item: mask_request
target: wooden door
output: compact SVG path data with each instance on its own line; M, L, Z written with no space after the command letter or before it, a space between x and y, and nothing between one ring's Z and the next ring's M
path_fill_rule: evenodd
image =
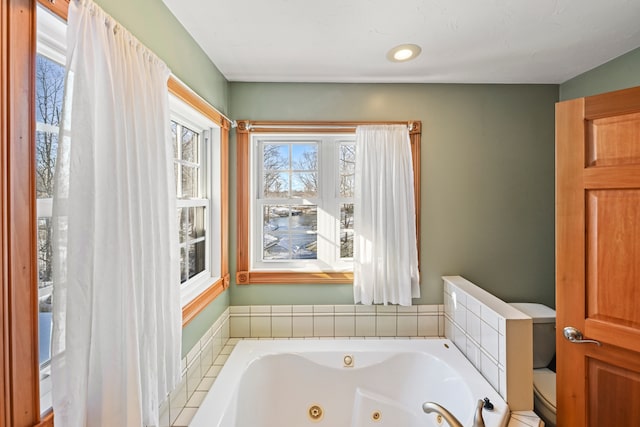
M559 427L640 426L640 87L558 103L556 110L556 282L557 326L557 415ZM570 326L582 331L584 338L600 341L601 346L591 343L572 343L563 337L563 329Z

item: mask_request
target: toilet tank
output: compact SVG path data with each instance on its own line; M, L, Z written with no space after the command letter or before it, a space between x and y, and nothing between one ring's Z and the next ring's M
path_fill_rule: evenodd
M532 318L533 328L533 369L547 367L555 354L556 347L555 344L555 326L556 314L554 310L544 305L535 303L512 303L511 305L520 311Z

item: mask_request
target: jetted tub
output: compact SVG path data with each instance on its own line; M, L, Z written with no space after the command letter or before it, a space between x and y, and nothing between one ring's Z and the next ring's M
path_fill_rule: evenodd
M486 427L506 427L510 413L507 404L453 344L448 339L425 339L421 340L250 340L239 341L191 422L190 427L294 427L307 426L352 427L377 426L410 427L447 426L446 422L433 413L428 415L422 411L422 403L433 400L447 409L465 426L472 426L477 400L488 397L494 405L493 411L483 410Z

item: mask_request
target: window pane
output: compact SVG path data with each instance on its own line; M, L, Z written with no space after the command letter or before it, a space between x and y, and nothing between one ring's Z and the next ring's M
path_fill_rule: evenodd
M318 183L318 176L317 172L308 172L304 173L292 173L292 197L309 198L316 197L317 193Z
M354 205L352 204L341 204L340 213L340 258L353 258L353 221Z
M170 125L171 133L172 144L174 153L174 159L178 159L180 158L178 140L177 133L177 129L178 125L175 121L171 121Z
M317 144L292 144L292 153L293 169L305 171L317 171L318 167Z
M188 217L186 212L188 208L178 208L177 211L178 224L179 242L181 244L185 242L187 234L188 228Z
M265 205L263 211L263 260L313 259L317 259L317 206L309 205L288 206L284 205Z
M264 172L264 196L267 198L290 198L289 189L289 172Z
M190 162L195 163L199 163L199 153L198 134L195 132L183 126L182 125L181 142L182 154L181 159Z
M58 132L38 131L36 133L36 194L37 198L53 198L53 183L58 141Z
M194 237L196 238L200 238L205 236L205 228L206 207L196 207L192 208L194 217L193 221Z
M263 147L263 168L265 171L285 170L290 168L289 161L289 144L265 144Z
M64 94L65 70L63 66L41 55L37 55L36 60L36 122L52 125L57 127L60 124L63 98Z
M340 187L339 191L341 197L353 197L354 186L355 162L355 145L351 144L340 144L340 157L339 161L340 175Z
M198 178L199 168L189 166L181 165L182 179L182 192L181 196L184 198L194 198L198 197Z
M180 263L181 279L181 283L184 283L187 279L188 281L188 260L187 251L186 247L182 246L180 249Z
M188 254L189 258L189 278L194 276L201 272L205 270L205 240L189 245L189 250Z

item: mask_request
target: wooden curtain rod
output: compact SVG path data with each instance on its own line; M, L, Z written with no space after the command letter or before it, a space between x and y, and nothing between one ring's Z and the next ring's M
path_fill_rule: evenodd
M243 132L299 132L303 131L310 132L333 132L343 130L346 132L355 132L357 126L364 125L406 125L411 133L420 132L421 128L421 121L316 121L257 121L243 120L237 122L238 131Z

